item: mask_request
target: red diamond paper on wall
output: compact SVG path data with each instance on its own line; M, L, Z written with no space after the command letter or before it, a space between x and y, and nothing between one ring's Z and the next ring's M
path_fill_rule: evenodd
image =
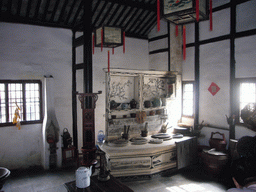
M213 81L208 89L209 92L214 96L220 89L217 84L216 85Z

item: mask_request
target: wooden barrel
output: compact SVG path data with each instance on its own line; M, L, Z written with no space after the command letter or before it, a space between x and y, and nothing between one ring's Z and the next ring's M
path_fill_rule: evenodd
M205 170L210 174L215 175L219 175L228 161L228 155L226 153L218 151L212 150L203 150L202 154L201 155Z

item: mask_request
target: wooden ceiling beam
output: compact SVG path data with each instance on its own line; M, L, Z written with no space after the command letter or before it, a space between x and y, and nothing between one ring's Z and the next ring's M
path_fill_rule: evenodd
M118 4L120 5L129 6L134 7L132 8L142 9L150 11L156 12L157 8L156 4L152 4L141 2L136 1L136 2L129 0L103 0L105 1Z

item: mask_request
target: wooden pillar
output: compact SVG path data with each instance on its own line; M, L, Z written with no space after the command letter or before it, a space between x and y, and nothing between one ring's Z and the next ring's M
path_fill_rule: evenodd
M76 91L76 47L74 43L75 41L75 31L72 31L72 117L73 139L73 143L76 149L78 149L77 131L77 101L76 96L77 98ZM77 153L77 151L75 152ZM77 154L75 155L77 156Z
M200 74L199 51L199 24L197 21L195 24L195 110L194 123L194 127L196 127L199 123L199 94L200 78Z
M233 117L231 116L236 114L237 119L239 122L239 114L237 114L236 113L236 104L237 102L236 98L239 98L237 94L237 88L235 82L235 43L236 25L236 5L235 0L231 0L231 18L230 35L231 33L230 40L230 117ZM235 139L235 123L233 123L229 125L230 133L229 138L231 139Z
M92 23L92 0L87 0L85 1L84 2L84 21L83 26L84 46L83 50L84 56L83 61L84 59L84 92L87 93L92 93L93 91L92 85L93 85L92 81L93 77L92 73L92 65L93 61L92 56L92 30L93 32Z

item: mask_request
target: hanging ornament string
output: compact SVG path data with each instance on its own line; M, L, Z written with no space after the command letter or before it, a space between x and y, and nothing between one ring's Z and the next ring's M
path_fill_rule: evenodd
M176 25L176 31L175 29L176 33L176 38L178 35L178 25Z
M183 26L183 60L186 60L186 26Z
M160 31L160 0L157 0L157 31Z
M125 53L125 30L123 33L123 53Z
M112 48L112 53L114 56L114 48Z
M108 49L108 72L110 72L110 53Z
M103 50L103 29L101 29L101 53Z
M199 0L196 0L196 21L199 22Z
M210 6L209 4L210 12L209 10L210 13L210 17L209 15L210 19L210 31L214 30L213 29L212 16L212 0L210 0Z
M95 45L95 37L93 33L92 37L92 41L93 49L93 53L94 55Z

